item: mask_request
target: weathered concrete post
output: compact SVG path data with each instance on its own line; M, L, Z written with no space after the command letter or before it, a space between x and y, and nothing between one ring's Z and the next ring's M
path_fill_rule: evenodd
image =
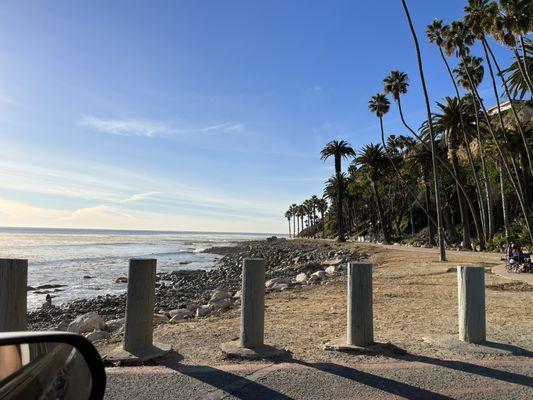
M264 317L265 295L265 259L245 259L243 264L242 279L241 329L240 346L247 348L256 348L264 345Z
M125 329L124 350L131 352L148 349L152 347L153 343L153 322L155 295L156 259L131 259L129 266L127 296Z
M249 359L272 358L280 355L282 351L272 346L264 344L265 293L265 260L256 258L244 259L242 274L240 339L233 341L221 344L221 349L227 356Z
M27 330L27 289L28 261L24 259L0 259L0 332L13 331L22 331Z
M362 347L374 344L373 329L373 313L372 290L372 264L368 264L348 263L347 290L347 344Z
M457 272L458 282L459 340L470 343L483 343L486 339L485 293L485 271L483 266L457 266Z

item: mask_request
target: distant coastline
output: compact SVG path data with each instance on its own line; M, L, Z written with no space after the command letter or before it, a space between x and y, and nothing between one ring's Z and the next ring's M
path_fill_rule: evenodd
M167 230L150 230L112 229L80 228L62 228L40 227L18 227L0 226L0 233L40 234L60 234L64 233L77 234L108 234L145 235L171 234L204 235L227 235L250 236L286 236L286 234L279 233L247 232L227 232L223 231L219 232L215 231L189 231Z

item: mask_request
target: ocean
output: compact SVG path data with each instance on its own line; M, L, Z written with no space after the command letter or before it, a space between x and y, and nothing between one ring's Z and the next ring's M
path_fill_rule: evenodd
M169 272L181 269L208 269L219 256L201 252L209 247L233 245L242 240L262 239L271 235L261 234L212 233L184 232L57 229L33 228L0 228L0 258L19 258L28 259L28 285L35 288L42 285L67 285L51 293L53 304L57 305L77 299L94 297L107 294L119 294L126 291L127 283L115 283L117 278L127 276L128 270L128 259L133 258L157 258L157 272ZM28 309L32 310L41 306L45 299L46 294L28 290Z

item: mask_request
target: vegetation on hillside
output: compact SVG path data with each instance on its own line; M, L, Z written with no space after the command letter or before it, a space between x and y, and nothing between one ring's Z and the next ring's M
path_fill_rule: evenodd
M446 24L441 20L435 20L425 28L427 40L436 46L450 81L450 95L432 104L425 83L422 54L406 0L401 0L416 52L427 114L426 120L416 129L405 119L401 99L409 93L409 78L405 72L394 69L384 78L380 92L369 100L369 110L380 120L375 142L354 150L347 141L332 141L322 150L321 159L334 159L335 173L325 184L322 199L315 196L299 204L292 204L285 213L291 236L335 237L342 242L347 237L363 236L385 242L415 241L440 246L440 259L445 260L445 244L470 249L493 249L503 247L510 241L533 245L533 42L527 36L533 29L533 3L529 0L469 0L465 7L463 19ZM398 109L405 132L398 134L386 134L386 115L393 105ZM512 64L504 67L491 50L494 45L505 46L513 60ZM479 87L485 80L496 99L496 104L487 104L480 94ZM342 169L343 159L348 163L345 173Z

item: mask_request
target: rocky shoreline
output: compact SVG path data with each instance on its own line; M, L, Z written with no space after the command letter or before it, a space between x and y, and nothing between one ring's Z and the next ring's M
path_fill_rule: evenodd
M204 316L212 312L222 311L239 302L243 258L258 257L266 259L266 290L286 290L296 285L315 284L323 280L327 274L335 275L346 261L363 259L364 255L353 253L332 243L320 241L276 239L278 240L247 241L231 247L214 247L204 251L223 256L208 270L178 270L171 273L157 273L156 289L155 321L160 323L174 320ZM28 314L29 329L34 330L55 329L80 331L80 318L89 313L93 318L97 313L99 320L93 324L100 330L108 331L119 330L125 314L126 294L99 296L95 298L79 300L59 306L44 307Z

